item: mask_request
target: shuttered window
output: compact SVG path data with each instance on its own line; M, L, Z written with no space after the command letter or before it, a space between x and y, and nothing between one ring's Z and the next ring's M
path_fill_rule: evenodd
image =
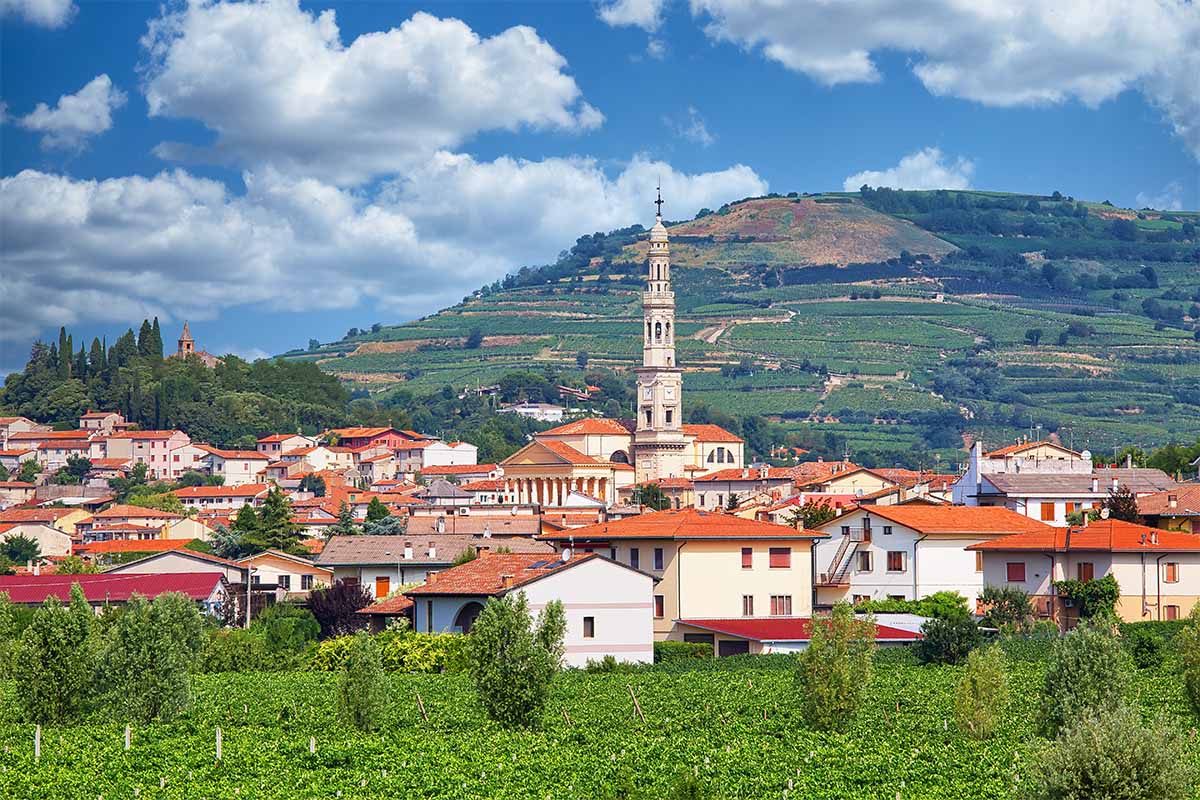
M665 599L663 595L654 595L654 616L657 618L663 618L665 615Z
M889 551L887 555L887 568L889 572L903 572L906 568L906 553L903 551Z
M1179 568L1180 566L1178 562L1168 562L1164 564L1164 582L1171 583L1175 583L1179 581Z
M1094 564L1091 562L1081 562L1077 564L1077 579L1082 582L1086 581L1090 581L1094 579Z
M741 550L741 565L742 569L751 569L753 565L753 549L750 547L743 547Z
M1024 582L1026 577L1026 566L1024 562L1008 562L1006 566L1008 582Z
M790 568L791 564L791 548L773 547L769 549L769 567L775 569Z
M792 613L792 595L771 595L771 616L790 616Z

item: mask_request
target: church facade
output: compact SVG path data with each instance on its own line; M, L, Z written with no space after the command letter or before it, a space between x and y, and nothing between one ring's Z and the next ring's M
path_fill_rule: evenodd
M637 419L582 418L534 435L534 441L503 462L508 489L519 502L556 506L567 502L572 492L591 496L610 505L616 503L621 490L644 483L689 480L723 469L744 466L744 443L739 437L716 425L683 423L683 371L675 356L675 297L671 287L669 236L661 215L662 197L657 198L656 222L650 231L647 285L643 293L642 364L637 369Z

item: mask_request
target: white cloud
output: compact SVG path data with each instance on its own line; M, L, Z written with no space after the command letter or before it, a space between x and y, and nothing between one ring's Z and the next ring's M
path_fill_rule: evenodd
M1140 208L1149 208L1162 211L1178 211L1183 209L1183 184L1178 181L1170 181L1160 192L1154 193L1138 192L1135 199L1136 206Z
M708 36L761 50L766 57L827 85L881 80L873 55L888 49L914 54L912 70L932 94L965 98L998 107L1060 103L1074 99L1093 107L1128 89L1139 89L1160 108L1197 159L1200 153L1200 4L1184 0L1075 0L1053 4L1037 0L932 0L916 3L893 0L785 3L774 0L690 0L693 15L706 18Z
M667 51L667 46L665 42L660 39L654 38L650 38L647 43L646 50L646 56L652 59L661 61L666 57Z
M52 108L40 102L32 112L18 120L18 124L26 129L44 134L41 143L43 149L76 149L83 146L88 137L102 133L112 128L112 114L114 110L123 106L127 100L125 93L115 87L107 74L100 74L74 94L67 94L60 97L56 106Z
M668 165L636 156L618 175L609 178L594 160L553 158L532 162L504 158L480 163L469 156L438 152L417 169L369 194L342 189L314 178L296 178L267 166L243 175L247 194L233 197L223 184L174 169L155 176L89 181L28 170L0 180L0 267L6 275L0 339L27 339L60 325L89 321L122 323L154 314L167 319L209 319L235 304L292 310L350 308L369 298L401 315L426 312L459 299L469 289L498 278L521 264L547 263L582 231L602 230L651 219L653 188L660 177L671 218L683 218L731 199L766 192L766 184L748 166L695 175L681 174Z
M867 170L851 175L844 180L843 187L845 191L856 191L864 184L876 187L917 190L928 189L965 189L970 187L975 164L961 156L949 162L938 147L928 147L903 157L896 166L880 171Z
M51 28L62 27L71 19L77 9L71 0L0 0L0 19L9 15L20 17L31 24Z
M332 9L315 14L300 9L296 0L265 0L243 3L196 1L153 22L142 42L148 54L145 90L151 116L193 118L215 132L215 143L207 149L167 142L155 150L166 159L214 160L256 168L263 165L344 185L402 171L440 149L457 147L477 133L488 130L549 129L577 132L599 127L604 115L584 101L563 57L530 27L513 27L483 39L461 21L418 13L392 30L367 33L344 45Z
M710 146L716 141L716 137L708 130L704 116L694 107L688 106L686 118L680 119L673 119L669 117L664 118L665 124L674 131L676 135L686 140L704 147Z
M612 27L627 26L638 27L653 34L661 25L665 0L613 0L598 6L598 17Z

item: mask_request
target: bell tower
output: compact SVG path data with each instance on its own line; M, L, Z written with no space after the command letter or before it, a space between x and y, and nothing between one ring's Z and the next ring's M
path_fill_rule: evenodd
M191 335L188 323L185 321L181 335L177 342L178 347L176 356L182 358L195 353L195 342Z
M660 190L656 202L656 221L649 234L649 270L647 287L643 294L643 365L637 369L638 416L633 445L635 456L636 481L640 482L669 477L683 477L685 443L681 417L682 371L676 363L674 339L675 331L675 303L670 281L669 237L661 216L662 200Z

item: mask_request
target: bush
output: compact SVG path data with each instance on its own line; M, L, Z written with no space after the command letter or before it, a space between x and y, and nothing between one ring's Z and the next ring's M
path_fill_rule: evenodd
M278 603L269 606L256 618L251 627L262 632L267 649L274 653L297 653L317 640L321 627L315 616L307 609L288 603Z
M1155 633L1139 627L1123 632L1123 639L1135 666L1140 669L1148 669L1161 665L1163 658L1163 640Z
M1026 593L1014 587L1000 586L986 586L980 594L980 602L986 609L981 621L983 625L1004 630L1025 630L1033 620L1033 608Z
M1130 657L1114 636L1094 626L1082 625L1055 643L1045 676L1041 723L1044 731L1053 736L1086 713L1113 709L1123 701L1130 681Z
M366 619L355 612L371 604L372 598L361 585L340 581L329 587L310 592L309 607L319 624L321 637L325 638L353 634L366 626Z
M291 667L290 661L281 658L267 647L264 635L258 630L216 628L209 631L198 655L196 665L197 671L204 673L272 671Z
M675 641L655 641L653 645L654 651L654 662L658 663L691 659L708 659L713 657L713 646L706 643Z
M957 592L951 591L940 591L919 600L890 599L865 601L856 605L855 610L861 613L906 613L940 619L963 619L971 617L966 598Z
M955 699L955 710L957 725L963 733L978 739L990 738L994 731L998 720L1004 715L1008 700L1008 684L1003 652L998 645L970 651L963 675L956 686Z
M469 637L457 634L435 634L415 633L407 630L384 632L373 637L379 645L381 662L385 671L434 673L445 672L463 672L467 670L467 649ZM311 669L319 671L338 671L344 668L354 636L345 636L326 640L319 643L313 652L309 665Z
M875 633L874 619L856 620L852 606L843 602L835 605L829 616L814 616L810 644L799 656L795 675L803 715L809 725L822 730L837 730L843 728L859 707L864 689L870 681Z
M27 718L37 723L63 720L83 711L92 698L96 666L97 640L95 616L77 583L71 589L69 606L64 606L54 595L48 598L22 634L15 661L14 671L15 695Z
M543 710L561 651L561 635L556 642L550 628L557 624L548 606L539 616L536 627L532 627L525 594L521 592L489 600L473 626L469 645L470 673L481 703L491 719L509 726L528 726L537 721Z
M350 639L338 695L338 710L340 718L362 731L369 731L377 727L387 704L387 682L382 666L378 644L367 633L358 633Z
M1185 693L1189 699L1195 712L1200 716L1200 603L1192 609L1187 625L1175 638L1174 644L1180 651L1180 675L1183 682Z
M584 668L587 673L594 674L611 674L632 672L634 668L630 664L618 661L613 655L607 654L602 659L596 660L588 659Z
M921 632L924 638L915 644L916 656L924 663L953 664L962 663L981 641L981 634L975 622L968 617L958 619L932 619L922 625Z
M1123 800L1183 800L1190 797L1194 783L1184 745L1184 737L1170 720L1161 717L1146 727L1137 711L1127 705L1088 711L1065 730L1057 742L1042 748L1028 775L1018 777L1018 795L1025 800L1065 800L1069 798L1119 798Z
M101 672L111 705L120 711L124 718L145 721L156 719L171 720L191 705L190 672L203 641L201 617L194 603L182 593L165 593L150 601L135 593L115 621L105 644Z

